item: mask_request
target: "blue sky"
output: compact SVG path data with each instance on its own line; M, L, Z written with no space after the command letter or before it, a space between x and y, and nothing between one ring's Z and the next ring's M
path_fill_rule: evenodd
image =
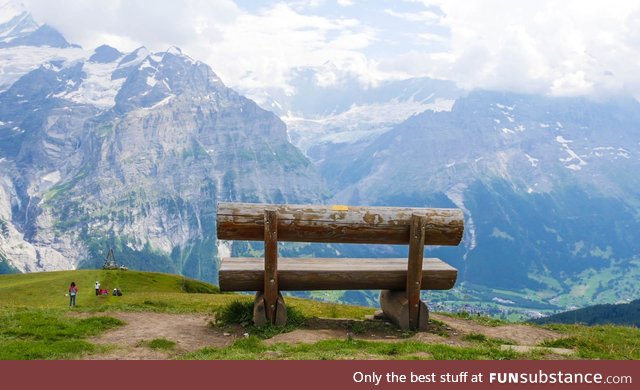
M158 0L151 2L144 0L23 0L37 20L48 23L58 29L71 41L90 49L105 42L126 52L142 45L157 52L175 44L193 58L209 63L228 85L246 89L270 87L288 88L287 80L293 68L306 66L321 67L327 63L335 64L334 72L323 79L323 83L338 82L345 75L355 76L365 85L371 85L385 79L425 76L452 80L464 88L484 88L562 96L604 96L623 93L640 96L640 2L617 0L600 1L588 0L398 0L394 1L332 0L267 1L231 0Z

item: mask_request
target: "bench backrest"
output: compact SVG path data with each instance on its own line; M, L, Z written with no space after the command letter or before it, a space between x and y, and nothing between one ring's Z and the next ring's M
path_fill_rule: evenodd
M409 234L412 215L426 216L425 245L458 245L462 239L464 226L463 212L457 209L415 208L349 206L283 205L219 202L217 216L217 234L219 239L232 240L250 240L261 241L265 239L265 210L271 209L277 211L277 241L345 243L391 244L409 244Z

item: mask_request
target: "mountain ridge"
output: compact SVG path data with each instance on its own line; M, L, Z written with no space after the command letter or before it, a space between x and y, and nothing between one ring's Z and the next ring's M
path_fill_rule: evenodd
M536 319L531 322L538 324L585 324L590 326L612 324L640 327L640 300L636 300L628 303L608 304L596 305L555 314L547 317Z
M322 182L312 166L287 140L285 126L277 117L226 86L208 66L185 55L176 47L154 54L142 47L127 54L101 47L90 53L82 53L47 61L22 75L0 94L0 162L3 174L0 190L0 215L8 233L0 239L3 256L22 271L97 266L108 247L113 246L117 255L138 268L187 273L211 281L216 280L218 243L215 237L215 204L217 199L283 202L293 198L315 200L323 193ZM22 51L30 48L21 46L4 50Z

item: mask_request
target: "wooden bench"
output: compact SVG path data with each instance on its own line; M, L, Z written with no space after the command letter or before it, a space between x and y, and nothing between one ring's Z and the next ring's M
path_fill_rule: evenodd
M323 290L355 290L368 289L381 290L380 303L385 316L404 329L426 330L428 318L428 307L420 298L420 290L445 290L453 287L457 277L457 270L439 259L423 259L424 245L459 245L463 234L463 212L456 209L327 206L250 204L219 202L217 216L217 235L220 240L242 240L265 241L265 258L223 258L220 265L219 284L221 291L257 291L254 306L254 322L258 325L269 323L281 325L286 324L286 308L280 291ZM389 244L409 244L408 259L389 258L373 259L347 258L278 258L278 241L338 243Z

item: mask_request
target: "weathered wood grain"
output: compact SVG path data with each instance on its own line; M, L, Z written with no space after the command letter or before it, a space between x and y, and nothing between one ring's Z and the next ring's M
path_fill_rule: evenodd
M426 245L458 245L462 238L464 226L463 213L457 209L411 208L380 207L277 205L219 202L217 216L217 233L219 239L232 240L253 240L260 241L264 239L264 209L275 208L278 214L278 241L388 244L408 244L411 214L426 216Z
M373 289L406 290L408 260L404 258L385 258L381 259L361 258L279 258L278 266L279 289L283 291L328 290L354 290ZM219 286L222 291L260 291L264 285L264 258L224 258L221 263L219 274ZM428 286L428 290L445 290L453 287L457 277L457 270L439 259L425 258L423 262L422 271L421 286Z
M423 261L425 234L426 216L414 214L411 219L409 243L408 266L406 289L406 296L408 303L409 329L415 329L418 327L420 294L421 286Z
M277 230L278 222L278 216L276 211L271 209L264 210L264 233L265 255L264 277L263 284L264 297L266 308L266 317L269 322L273 324L276 317L276 305L279 291L278 286L277 264L278 252Z

